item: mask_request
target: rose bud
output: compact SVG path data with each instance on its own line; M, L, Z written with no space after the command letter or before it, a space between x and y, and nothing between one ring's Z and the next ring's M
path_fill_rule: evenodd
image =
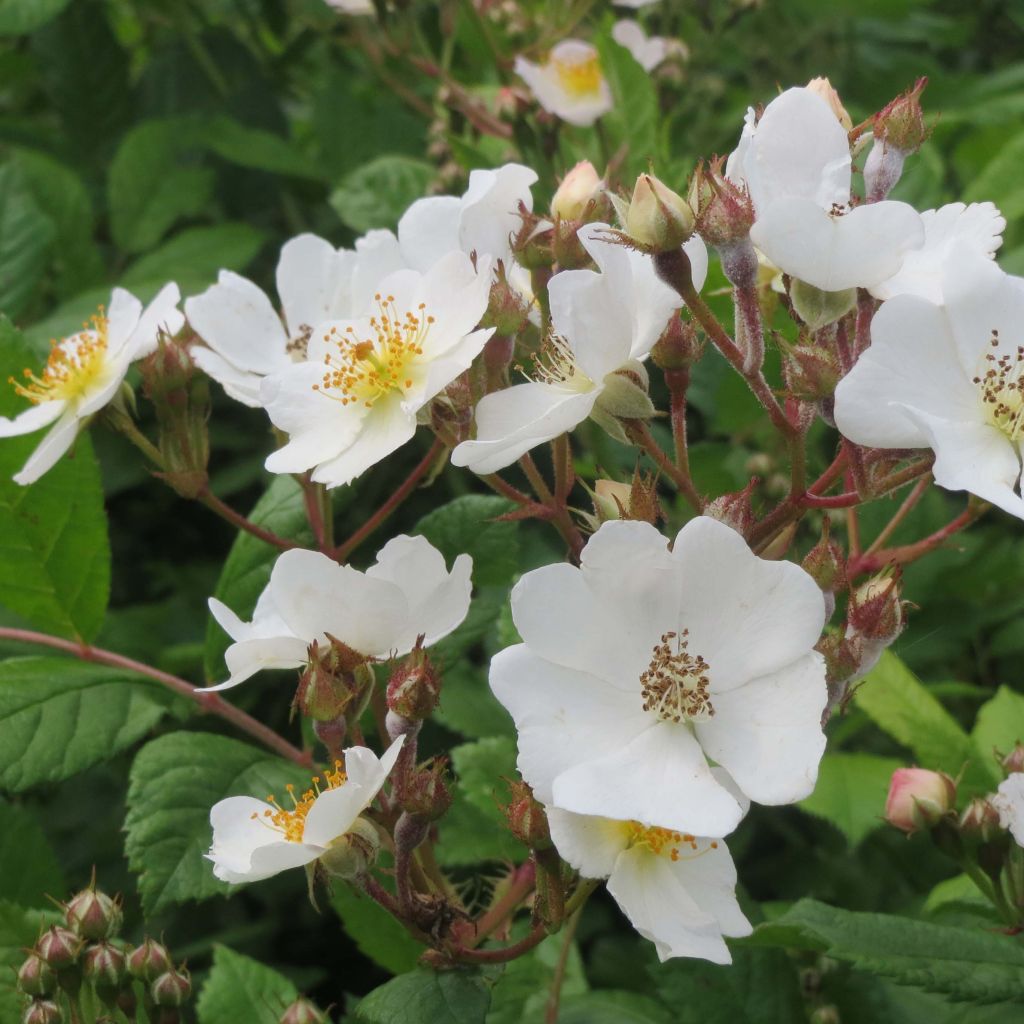
M677 249L692 236L695 220L692 209L684 199L651 174L641 174L637 179L632 197L625 217L625 231L632 239L650 252L665 252Z
M22 1017L23 1024L61 1024L64 1020L64 1015L56 1003L47 999L38 999L32 1001L26 1008Z
M156 978L152 983L150 990L150 994L153 1001L157 1006L177 1008L183 1005L191 995L191 981L187 971L183 969L168 971Z
M956 782L945 773L916 768L901 768L893 772L886 804L886 820L895 827L909 834L936 824L954 808L956 796Z
M552 845L548 823L544 808L536 799L530 786L523 781L514 781L509 784L511 799L504 811L510 830L517 839L532 850L548 850Z
M81 937L93 941L100 941L116 935L124 918L118 901L91 887L76 894L65 906L65 917L68 927Z
M45 931L36 944L35 952L51 967L58 972L77 964L82 947L82 943L79 937L72 932L62 927L55 925Z
M979 797L971 800L960 817L959 827L961 835L966 839L988 842L1004 833L1000 820L999 812L987 798Z
M172 969L172 962L168 950L161 944L147 937L142 944L130 953L128 957L128 969L133 976L144 981L151 981Z
M1001 766L1007 774L1011 774L1024 771L1024 746L1019 739L1013 749L1001 759Z
M279 1019L279 1024L326 1024L327 1018L315 1004L304 998L300 998L287 1007Z
M44 996L52 994L56 987L57 981L56 974L53 968L35 952L31 952L19 969L17 975L17 984L20 991L31 996Z
M575 221L582 221L592 204L596 204L603 196L605 183L589 160L583 160L576 164L561 182L552 199L551 212L554 217L564 220Z

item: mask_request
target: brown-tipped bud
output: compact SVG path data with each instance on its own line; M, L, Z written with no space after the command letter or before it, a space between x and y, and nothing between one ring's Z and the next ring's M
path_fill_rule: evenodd
M387 686L386 699L388 710L410 721L421 721L429 716L436 708L439 702L441 687L441 677L420 645L424 638L420 637L415 648L392 674Z
M651 358L654 364L664 371L675 371L687 369L699 360L703 354L706 343L705 337L699 333L691 321L674 314L651 351Z
M447 768L448 758L440 756L396 779L398 803L405 812L425 822L431 822L440 819L449 809L453 800Z
M304 998L300 998L287 1007L279 1019L278 1024L328 1024L328 1018L315 1004Z
M82 938L92 941L100 941L117 935L122 923L123 916L119 900L90 887L75 895L65 906L65 917L68 927Z
M652 253L667 252L677 249L690 238L694 231L695 219L690 204L653 175L641 174L637 179L625 219L625 231L639 246Z
M527 209L524 204L520 203L519 214L522 220L522 225L512 240L512 251L518 263L529 270L551 267L555 261L551 246L552 238L551 225Z
M527 300L508 281L504 262L500 262L491 287L488 306L481 323L482 327L494 327L497 336L511 338L517 335L526 323L529 315L529 306Z
M725 494L708 503L703 510L703 514L728 525L746 539L750 537L756 521L752 506L752 492L760 481L754 476L742 490Z
M851 117L844 106L839 95L827 77L817 77L808 82L806 89L825 101L836 116L840 123L847 132L851 131L853 126Z
M315 641L309 646L307 667L300 677L293 705L306 717L316 721L333 721L343 716L358 699L362 688L356 677L356 669L366 663L366 657L328 634L326 645Z
M44 932L35 945L35 951L50 967L59 972L71 967L78 962L83 944L79 936L65 928L55 925Z
M986 797L976 797L969 802L960 817L959 830L962 837L966 840L977 843L989 842L1006 834L1001 824L999 812Z
M552 252L560 270L584 268L591 264L591 257L577 235L581 222L558 220L552 232Z
M823 347L811 344L790 345L780 344L783 358L782 368L787 390L794 398L808 402L815 402L832 396L841 377L841 371L835 355Z
M173 965L170 955L165 946L147 937L142 944L132 951L128 956L128 969L132 976L146 982L152 982L159 976L171 970Z
M1001 766L1006 773L1009 774L1020 772L1024 772L1024 743L1017 739L1013 749L1000 760Z
M824 593L832 593L845 588L847 584L846 560L839 544L831 538L829 517L825 516L822 523L822 535L820 539L803 560L802 567L818 584Z
M353 823L345 834L333 840L318 862L329 875L346 880L353 880L363 876L374 866L380 847L380 837L376 826L369 820L359 817Z
M552 199L551 212L553 217L567 221L583 222L590 209L603 198L605 183L589 160L583 160L576 164L561 182Z
M905 625L900 592L901 575L897 570L887 574L883 573L861 585L851 593L847 614L848 622L852 630L866 639L887 645L897 638Z
M99 993L113 993L120 989L128 977L127 957L123 951L107 942L101 942L86 948L82 962L83 977L93 982Z
M925 124L920 99L928 81L926 76L918 79L914 86L893 100L874 117L873 130L876 141L880 140L888 147L894 148L906 155L916 152L927 139L930 132Z
M842 687L860 674L865 658L865 642L862 638L854 636L843 636L839 634L828 634L820 639L814 648L825 657L826 681L830 692L840 692Z
M55 991L57 983L56 971L37 953L30 952L27 958L18 970L17 977L17 983L19 990L30 996L46 996L51 994Z
M932 827L949 814L955 807L957 789L955 781L945 773L916 768L901 768L893 773L886 802L885 813L886 820L895 827L909 834L924 828Z
M510 830L517 839L532 850L546 850L552 847L548 822L544 808L536 799L530 786L521 780L509 782L510 795L511 799L504 811Z
M58 1004L48 999L35 999L25 1008L22 1018L23 1024L62 1024L65 1018Z
M150 995L154 1003L159 1007L166 1007L175 1008L183 1006L190 997L192 988L189 973L182 968L177 970L170 970L160 975L150 985Z
M690 202L696 217L696 229L704 241L718 249L726 249L747 238L755 219L755 214L752 201L746 188L733 182L724 175L722 159L716 158L710 165L700 164L695 171L690 187Z

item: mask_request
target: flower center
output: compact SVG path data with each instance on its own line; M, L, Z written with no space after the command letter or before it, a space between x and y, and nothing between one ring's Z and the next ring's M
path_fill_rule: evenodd
M348 778L343 770L341 761L336 761L333 770L324 771L323 784L320 776L314 776L311 781L312 787L296 797L294 785L285 786L293 807L287 808L281 806L274 795L269 795L266 801L273 806L262 812L262 816L254 811L252 818L261 821L274 831L278 832L289 842L302 843L306 818L317 798L323 792L344 786Z
M69 401L81 396L93 386L104 370L107 345L107 322L102 309L83 326L83 331L60 341L54 341L47 362L39 376L28 368L23 370L23 382L11 376L9 380L17 393L35 404L53 401Z
M531 371L527 371L521 366L516 367L531 381L572 391L585 391L593 386L589 378L579 369L572 349L564 337L554 334L549 334L533 357Z
M552 56L549 60L555 70L559 83L565 92L574 98L580 99L599 96L602 79L602 71L598 55L594 54L580 54L570 57L562 56L556 57Z
M702 656L690 654L688 650L688 631L684 630L681 635L674 632L667 632L661 636L661 642L654 647L651 662L640 678L644 710L655 713L660 720L677 723L687 720L705 720L714 714L709 695L709 666Z
M998 428L1014 443L1024 439L1024 346L1018 346L1014 354L990 352L984 356L984 370L972 380L979 388L984 409L989 422ZM990 344L996 349L999 345L998 331L993 330Z
M421 303L415 312L398 313L394 297L377 294L375 300L377 313L369 319L370 329L368 337L360 338L352 325L340 333L334 327L325 338L336 350L324 356L325 371L320 384L313 384L313 389L345 405L358 402L369 408L383 395L393 391L407 391L413 384L412 367L424 351L423 344L435 318L425 314L425 304Z
M700 842L695 836L659 827L647 827L636 821L631 820L624 823L629 847L644 846L656 855L664 855L675 861L682 859L691 859L717 847L719 842L712 840L701 851Z

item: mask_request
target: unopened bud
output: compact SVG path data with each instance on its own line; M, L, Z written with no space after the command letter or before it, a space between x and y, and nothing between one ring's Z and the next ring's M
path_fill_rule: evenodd
M154 1003L159 1007L177 1008L183 1006L191 995L191 981L187 971L182 969L167 971L156 978L152 983L150 989L150 995Z
M721 159L716 159L709 165L699 164L691 183L690 202L696 218L696 227L703 240L717 249L728 248L749 237L750 230L755 220L755 213L750 195L747 189L726 177ZM756 273L756 256L754 267Z
M453 799L447 776L447 757L438 757L396 779L398 802L403 811L426 822L432 822L442 817L451 806Z
M346 880L353 880L365 875L375 863L380 845L380 839L376 826L366 818L358 817L345 834L332 840L324 854L319 859L319 863L329 875Z
M592 499L598 523L614 520L628 518L632 488L630 484L603 479L598 479L595 483Z
M548 850L552 845L548 822L544 808L536 799L531 788L526 782L516 780L509 784L511 800L504 810L511 832L521 843L534 850Z
M837 92L827 77L817 77L808 82L806 87L808 91L818 96L825 101L837 118L845 131L850 132L853 126L851 117L844 106Z
M885 815L887 821L895 827L909 834L924 828L932 827L949 814L955 805L957 788L955 781L945 773L916 768L901 768L893 773L886 802Z
M825 662L826 682L829 693L841 696L847 693L849 685L862 674L862 666L865 661L865 642L862 637L842 635L836 633L823 636L815 646L815 650L822 654Z
M65 917L68 927L81 937L88 940L97 941L115 936L119 931L123 918L119 901L91 887L76 894L65 906Z
M120 949L107 942L100 942L87 948L83 956L82 963L83 976L94 983L98 991L113 992L121 987L128 975L126 954Z
M802 567L815 581L823 592L833 594L847 585L846 561L841 546L831 537L829 517L825 516L822 523L822 535L820 539L803 560Z
M585 220L590 208L603 198L605 183L589 160L583 160L576 164L561 182L552 199L551 212L553 216L563 220L581 222Z
M474 394L469 371L459 376L440 393L430 405L431 426L436 434L449 446L453 447L469 437L475 402Z
M22 1017L22 1024L62 1024L64 1016L58 1004L48 999L35 999L26 1007Z
M518 263L529 270L551 267L554 261L551 245L552 235L550 222L545 222L526 208L524 204L520 202L519 213L523 223L513 239L511 249Z
M410 721L421 721L429 716L436 708L440 698L441 678L420 645L424 638L420 637L415 648L392 674L387 686L386 697L388 710Z
M142 944L132 951L128 957L128 968L132 976L146 982L151 982L161 975L171 970L173 965L170 955L165 946L147 937Z
M699 360L704 351L706 340L697 330L692 322L677 315L673 315L651 351L651 361L663 371L675 371L687 369Z
M560 270L584 268L591 263L591 257L582 243L578 234L580 222L558 220L552 232L552 249L555 260Z
M900 594L900 575L897 570L886 575L880 575L860 585L851 595L847 615L849 625L857 634L868 640L887 645L898 637L905 625Z
M327 1024L327 1017L315 1004L304 998L300 998L287 1007L279 1019L278 1024Z
M780 345L783 357L782 369L787 390L794 398L807 402L815 402L832 396L841 376L841 371L836 357L827 349L814 344Z
M756 521L752 506L752 492L760 481L754 476L742 490L725 494L708 503L703 510L703 514L729 526L746 539L749 539Z
M840 319L856 306L857 293L856 288L833 292L824 291L795 278L791 283L789 295L796 312L812 333Z
M72 932L60 926L54 925L44 932L35 945L35 951L50 967L59 972L75 965L78 961L83 944L80 938Z
M18 970L17 979L18 989L29 996L44 996L52 994L55 990L57 983L56 973L52 967L35 952L30 952L27 958Z
M508 283L504 260L498 264L494 280L491 287L488 306L480 325L486 327L494 327L496 336L507 338L514 338L526 324L529 314L529 306L523 295Z
M1020 772L1024 772L1024 744L1019 740L1017 740L1012 750L1006 755L1001 758L1001 766L1006 773L1009 774Z
M617 419L649 419L655 415L656 410L649 396L649 378L642 364L635 363L607 375L595 406L600 412Z
M962 838L981 843L990 841L1003 835L1005 831L1001 826L999 812L986 797L976 797L970 801L960 817L959 828Z
M300 677L293 705L306 717L318 721L333 721L344 715L359 696L360 688L355 677L355 669L365 663L367 658L335 638L328 636L328 641L324 645L315 640L308 649L308 665Z
M925 123L920 101L923 92L927 84L927 77L922 77L908 90L892 101L874 117L873 132L876 142L880 140L888 147L892 147L907 155L917 152L930 133Z
M695 219L692 209L684 199L651 174L641 174L637 179L625 220L626 233L635 241L650 252L667 252L677 249L690 238L694 231Z

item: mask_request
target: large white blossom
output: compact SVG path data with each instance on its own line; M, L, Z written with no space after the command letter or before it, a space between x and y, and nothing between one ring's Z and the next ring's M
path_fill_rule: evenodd
M521 56L516 58L515 71L527 84L543 108L568 123L579 126L591 126L598 118L612 109L613 102L610 88L604 75L597 50L591 44L575 39L566 39L555 45L541 64L532 62Z
M299 667L307 661L309 647L314 641L324 645L334 638L369 659L407 654L422 635L427 647L454 630L465 618L470 604L472 557L460 554L448 573L443 556L424 538L401 535L388 542L379 552L376 563L363 573L317 552L297 549L282 553L273 566L269 582L258 599L251 622L245 622L214 597L208 602L213 616L234 641L224 654L230 678L210 690L220 690L236 686L262 669Z
M637 822L578 814L551 807L547 811L552 839L561 857L588 878L607 878L607 888L640 935L654 943L661 962L673 957L698 957L722 964L731 963L731 956L723 937L743 937L753 931L735 899L737 871L724 841L707 838L658 827L648 827Z
M738 145L727 162L727 174L732 180L747 184L757 217L750 233L751 240L769 261L786 273L824 291L839 291L857 287L874 287L899 272L906 252L923 244L924 230L919 213L903 202L888 201L851 206L851 155L847 133L828 103L809 88L791 88L770 102L758 121L750 110Z
M314 778L312 788L298 796L291 789L283 804L272 797L270 802L247 796L232 796L220 801L211 808L212 845L206 857L213 862L213 874L223 881L235 884L262 880L287 869L307 865L320 858L351 830L361 812L374 800L390 773L400 752L404 737L399 737L380 758L367 748L355 747L344 750L344 762Z
M998 810L1001 826L1009 830L1014 839L1019 845L1024 846L1024 772L1013 772L999 785L997 793L990 798L990 803Z
M12 419L0 417L0 438L19 436L50 427L14 481L22 485L31 484L48 471L72 445L82 422L100 410L116 396L131 363L154 352L161 330L171 337L181 329L184 319L177 307L180 297L177 285L169 282L146 307L125 289L114 288L108 310L101 310L82 331L56 342L42 371L38 374L27 368L21 380L11 379L16 391L32 404Z
M835 390L835 421L841 432L855 443L878 448L932 448L936 454L933 472L936 483L950 490L966 490L1024 519L1024 502L1019 494L1020 446L1024 431L1024 280L1004 273L992 260L966 251L952 256L943 267L941 284L944 306L912 294L899 295L883 304L872 320L871 345Z
M494 330L476 329L487 307L491 283L491 262L483 256L475 264L462 251L451 251L425 272L399 270L378 283L373 315L318 323L308 339L306 359L265 377L261 385L260 400L274 425L289 435L288 442L266 458L266 469L276 473L297 473L312 469L312 479L332 487L346 484L410 440L416 431L418 412L470 366Z
M523 643L501 651L491 662L490 687L512 715L518 731L518 768L542 802L567 810L713 837L730 833L743 815L739 800L712 775L709 758L726 770L742 793L761 804L796 802L812 791L825 742L820 723L827 697L823 658L813 649L825 622L824 598L812 578L795 564L758 559L735 530L707 517L698 517L682 527L670 553L665 538L647 523L618 521L604 523L584 548L580 568L558 563L527 573L512 591L512 614Z
M553 332L537 362L533 380L485 395L476 408L476 439L460 443L453 453L452 463L485 475L507 466L535 446L569 431L590 415L619 370L638 369L681 302L677 293L658 278L649 257L629 250L607 239L608 226L594 223L581 228L577 235L600 269L563 271L552 277L548 288ZM695 236L686 245L698 289L703 283L707 268L707 254L703 242Z

